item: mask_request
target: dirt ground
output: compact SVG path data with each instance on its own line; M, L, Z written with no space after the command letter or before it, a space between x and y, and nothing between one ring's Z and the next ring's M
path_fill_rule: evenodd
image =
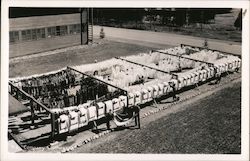
M152 121L154 116L147 118L150 122L143 124L140 130L126 130L113 133L104 138L101 138L85 146L81 147L72 152L83 153L176 153L183 153L194 154L198 153L215 154L241 154L241 82L237 82L232 84L228 87L218 91L209 96L195 101L190 104L186 104L185 110L170 114Z

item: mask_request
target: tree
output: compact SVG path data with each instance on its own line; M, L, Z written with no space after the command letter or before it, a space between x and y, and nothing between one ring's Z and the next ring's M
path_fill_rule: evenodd
M242 30L242 8L240 12L241 13L239 13L237 18L234 23L234 26L239 29Z

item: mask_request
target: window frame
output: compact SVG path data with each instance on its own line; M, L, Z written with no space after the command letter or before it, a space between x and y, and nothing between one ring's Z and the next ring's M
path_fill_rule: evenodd
M68 26L69 28L69 33L70 35L79 34L81 32L81 28L80 24L72 24Z
M9 43L11 44L16 43L20 41L19 31L9 31Z
M47 37L49 37L49 38L57 36L56 33L56 26L53 26L45 28L47 29Z

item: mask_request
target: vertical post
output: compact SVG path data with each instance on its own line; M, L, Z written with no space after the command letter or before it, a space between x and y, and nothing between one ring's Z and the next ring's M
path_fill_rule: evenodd
M91 41L93 44L93 35L94 37L93 33L94 35L93 30L93 24L94 26L93 21L93 16L94 12L93 14L93 8L92 8L91 21L91 37L92 35Z
M14 88L10 83L10 90L12 96L13 94L13 88Z
M73 34L74 34L75 31L74 30L71 34L70 31L70 26L72 27L72 25L71 25L67 25L67 31L68 35Z
M93 8L90 10L92 10L91 15L91 24L93 27L93 16L94 12L93 14Z
M129 99L128 92L126 90L124 93L127 97L127 107L129 107Z
M242 16L243 12L243 9L241 8L239 20L240 22L240 27L239 27L241 32L242 28L242 24L243 26L242 21L243 14ZM246 10L245 9L245 11L246 11Z
M33 127L35 122L34 120L35 116L34 111L34 105L33 100L30 100L30 104L31 114L31 123Z
M19 42L20 41L22 41L23 40L21 31L18 31Z
M83 24L82 19L83 15L82 14L82 8L80 8L80 31L81 35L80 33L81 37L81 45L83 45L83 35L82 34L83 30L83 26L82 22Z
M87 44L89 44L89 8L87 8L87 17L86 15L87 19Z
M52 111L51 116L51 139L54 139L55 133L55 115Z
M17 87L16 92L17 100L20 100L20 95L21 93Z
M138 126L138 129L140 129L140 106L138 105L134 108L136 108L136 119L135 117L136 121L136 125Z
M98 91L99 93L100 82L98 80L97 85L97 89L96 96L96 100L98 100L99 96Z
M14 94L13 92L14 95L14 99L15 97L18 101L18 91L14 86L13 88Z

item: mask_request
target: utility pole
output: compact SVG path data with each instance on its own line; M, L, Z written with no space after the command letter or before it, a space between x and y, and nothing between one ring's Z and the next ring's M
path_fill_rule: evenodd
M81 45L83 45L83 42L82 31L83 33L82 28L83 28L82 23L82 8L80 8L80 25L81 39Z
M87 39L87 43L88 45L90 41L92 44L93 40L93 8L88 8L87 11L87 36L88 34Z
M89 44L89 7L87 10L87 44Z

